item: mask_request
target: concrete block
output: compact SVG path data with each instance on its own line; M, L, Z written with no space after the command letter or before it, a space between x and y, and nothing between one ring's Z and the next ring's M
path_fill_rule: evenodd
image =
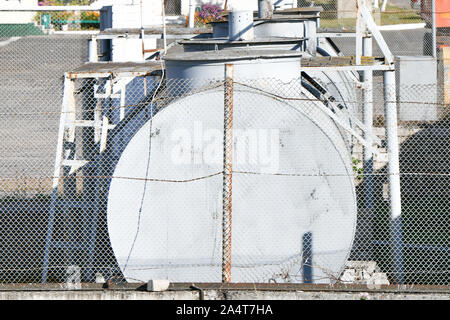
M375 261L347 261L346 266L346 268L353 269L357 270L364 271L371 275L376 271L377 267L377 265Z
M342 0L336 0L337 17L338 19L353 18L357 19L356 18L356 1ZM378 10L374 12L374 15L376 23L380 19L380 15L379 10ZM368 9L372 11L372 1L367 0L366 3Z
M389 285L390 283L388 279L386 274L384 273L379 272L375 272L370 279L368 283L370 284L379 285Z
M379 272L379 269L375 261L348 261L346 264L346 268L340 278L340 281L344 283L362 284L373 285L388 285L389 281L386 274Z
M156 280L149 280L147 284L147 291L154 292L165 291L169 288L170 282L169 280L164 279L160 279Z
M396 59L396 70L397 94L399 103L398 108L398 121L434 121L438 120L437 101L437 61L433 57L427 56L398 56Z
M356 18L356 1L341 0L337 0L336 7L337 5L337 17L338 19L351 18Z
M106 282L103 276L100 272L98 272L95 274L96 278L95 283L104 283Z
M340 279L342 282L347 283L354 283L356 280L356 273L354 269L345 269Z
M370 273L366 270L362 270L362 277L361 275L362 280L367 281L371 279L371 277L372 273Z

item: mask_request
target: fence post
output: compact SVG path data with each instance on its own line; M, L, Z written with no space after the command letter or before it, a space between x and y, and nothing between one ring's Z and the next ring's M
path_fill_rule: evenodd
M303 283L313 283L312 256L313 256L312 249L312 234L311 232L307 232L303 235L302 242L302 248L303 246L302 254L302 258L303 278Z
M396 86L395 71L385 71L383 75L384 79L385 118L388 159L389 193L390 201L391 223L391 240L393 256L393 264L395 279L398 284L403 283L403 263L402 240L401 207L400 175L399 160L399 147L398 138L397 117Z
M364 220L367 222L366 227L366 238L362 243L364 247L364 259L369 260L372 258L373 236L373 228L374 196L373 156L372 148L363 147L363 171L364 179L363 183L364 197ZM363 122L365 126L364 137L369 146L373 146L373 141L372 137L373 131L373 71L369 70L362 72L363 92L363 104L362 108L363 116ZM372 56L373 52L373 44L371 35L363 38L363 56Z
M91 36L93 37L89 40L88 51L89 49L88 58L89 62L98 62L98 45L97 36Z
M437 38L436 19L436 7L435 0L431 0L431 4L432 8L431 7L432 23L431 27L432 29L432 55L435 59L437 56Z
M196 0L190 0L189 3L189 28L194 28L195 26L195 4Z
M232 211L232 178L233 134L233 80L234 66L231 64L225 64L224 100L224 129L223 174L223 208L222 241L222 283L231 283L231 233Z

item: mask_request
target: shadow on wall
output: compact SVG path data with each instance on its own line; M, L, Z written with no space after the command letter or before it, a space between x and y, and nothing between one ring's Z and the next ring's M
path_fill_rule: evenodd
M450 121L441 121L421 126L421 130L402 143L400 149L400 163L402 206L404 279L406 284L448 285L450 273L448 269L448 256L450 249L448 245L448 215L450 211ZM372 259L376 261L382 272L386 272L391 280L395 278L392 272L392 255L389 242L390 238L389 224L390 220L389 202L387 192L388 183L387 168L384 167L377 172L374 181L374 202L375 208L373 224L374 235ZM357 233L363 234L368 224L362 214L364 210L363 201L363 183L357 189L359 208ZM357 241L352 251L351 260L358 260L359 251L364 248L357 248Z
M25 199L9 197L0 200L0 283L36 283L41 282L43 267L43 260L46 241L47 227L51 204L50 196L38 196L33 198ZM68 209L61 206L57 210L55 217L55 225L59 226L54 230L53 235L55 241L69 241L81 243L80 235L82 231L86 217L81 209ZM66 282L68 266L73 265L81 266L81 272L85 271L83 267L87 266L88 258L85 250L74 250L70 255L67 249L55 248L51 250L48 282ZM112 249L109 245L109 241L106 230L106 214L99 214L98 229L103 231L97 233L96 250L94 265L107 268L95 268L94 272L100 271L105 278L120 277L120 272L116 264ZM86 281L83 277L82 281Z

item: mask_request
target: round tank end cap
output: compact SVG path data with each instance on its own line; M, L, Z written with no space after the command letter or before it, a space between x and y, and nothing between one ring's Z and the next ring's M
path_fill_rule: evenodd
M147 283L147 291L152 292L159 292L168 290L170 283L170 281L165 279L157 279L153 280L149 280Z

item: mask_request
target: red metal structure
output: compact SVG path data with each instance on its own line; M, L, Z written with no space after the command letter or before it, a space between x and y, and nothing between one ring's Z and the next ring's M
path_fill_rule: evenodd
M450 46L450 0L435 0L435 7L437 35L437 46L439 47ZM427 24L427 26L431 26L432 22L432 0L421 0L421 15Z
M435 0L436 12L436 28L450 28L450 0ZM432 6L432 0L421 0L421 10L422 16L428 24L431 24L432 14L431 16Z

